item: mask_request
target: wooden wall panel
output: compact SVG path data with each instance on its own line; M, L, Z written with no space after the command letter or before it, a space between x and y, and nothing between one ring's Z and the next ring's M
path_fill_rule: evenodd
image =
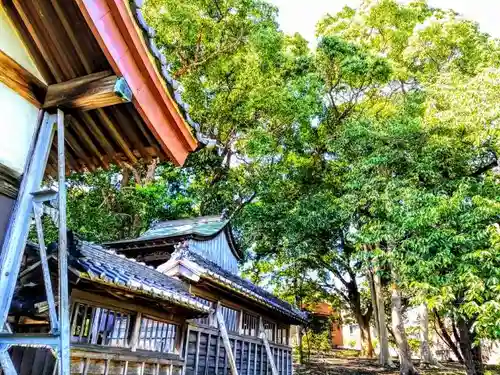
M18 375L52 375L55 364L55 359L50 349L30 347L12 347L10 350L10 354Z
M189 333L187 347L185 369L185 375L231 375L222 339L218 334L217 329L198 329L195 327L191 327ZM267 354L265 348L258 338L248 338L241 336L234 336L230 338L231 347L233 351L239 375L271 375L271 369L267 359ZM274 355L274 359L279 371L279 375L292 375L292 363L291 348L282 346L275 346L271 345Z

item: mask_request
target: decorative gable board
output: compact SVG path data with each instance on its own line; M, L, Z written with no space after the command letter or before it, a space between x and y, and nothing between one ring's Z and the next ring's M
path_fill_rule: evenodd
M188 240L188 245L190 250L215 263L225 270L234 274L238 274L238 262L231 249L228 242L227 236L225 231L221 231L217 236L209 240L202 240L192 239Z

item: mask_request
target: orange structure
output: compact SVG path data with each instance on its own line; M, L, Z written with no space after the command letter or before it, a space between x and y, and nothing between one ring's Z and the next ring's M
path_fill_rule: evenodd
M340 316L330 304L325 302L321 302L313 305L308 305L305 307L311 317L311 327L313 331L320 331L324 329L327 324L329 331L329 336L332 348L343 346L343 341L342 330L340 322Z

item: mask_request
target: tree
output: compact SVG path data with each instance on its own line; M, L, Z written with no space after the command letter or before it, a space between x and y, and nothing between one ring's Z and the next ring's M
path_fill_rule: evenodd
M382 124L393 123L385 130L374 126L373 119L363 127L355 124L352 149L357 152L347 154L345 159L361 161L358 185L371 188L365 224L360 233L363 237L361 241L385 246L392 269L400 273L403 288L416 287L426 292L427 302L447 311L457 323L457 330L468 373L481 373L479 337L490 337L492 331L475 325L485 307L491 322L498 320L490 315L497 303L491 292L497 288L496 275L490 270L497 265L490 255L497 254L490 228L496 222L489 209L497 210L498 184L493 170L498 164L498 133L496 108L489 107L497 93L492 88L495 83L499 49L497 42L479 31L475 23L459 18L454 12L429 8L425 2L414 2L404 5L388 0L375 2L366 1L358 10L346 8L337 15L326 17L318 26L319 34L340 36L359 43L373 53L384 54L395 70L387 91L393 104L375 114L374 119ZM391 120L405 102L410 119ZM485 256L484 268L469 264L468 260L480 254ZM446 290L450 299L445 302L436 295ZM478 280L490 280L492 288L488 286L479 293L484 284ZM416 232L415 226L423 225L427 230ZM427 206L428 210L420 211L419 205ZM370 141L365 144L360 136ZM343 131L344 142L349 143ZM424 257L423 249L430 252Z
M404 375L413 373L403 322L403 304L425 302L438 317L454 323L453 335L469 375L483 374L480 340L499 337L499 247L498 114L499 43L479 31L477 25L450 12L432 8L421 0L402 5L394 0L367 1L357 10L348 8L318 23L318 50L310 51L301 35L285 36L277 29L275 8L260 0L230 0L181 2L170 0L149 0L145 15L156 30L156 43L166 55L173 78L181 80L192 117L202 124L202 132L215 143L191 155L182 171L168 165L126 166L125 170L75 176L70 183L69 225L90 239L100 241L137 235L153 220L200 214L218 214L228 208L234 222L237 236L252 261L251 275L288 288L295 294L315 288L350 311L362 330L365 355L372 352L369 326L374 310L381 333L388 318L395 328ZM384 286L393 285L393 316L385 315ZM366 276L373 260L373 289ZM283 292L283 297L300 304L301 299ZM407 299L408 294L426 297Z

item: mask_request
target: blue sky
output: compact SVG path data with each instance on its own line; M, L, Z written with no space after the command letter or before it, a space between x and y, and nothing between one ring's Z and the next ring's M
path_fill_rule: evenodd
M334 13L340 10L346 5L356 7L360 4L360 0L269 0L278 7L280 11L279 20L281 29L287 33L300 32L308 41L313 41L315 32L315 24L325 13ZM500 37L500 0L429 0L430 5L446 9L451 8L469 18L479 23L482 30L496 37Z

